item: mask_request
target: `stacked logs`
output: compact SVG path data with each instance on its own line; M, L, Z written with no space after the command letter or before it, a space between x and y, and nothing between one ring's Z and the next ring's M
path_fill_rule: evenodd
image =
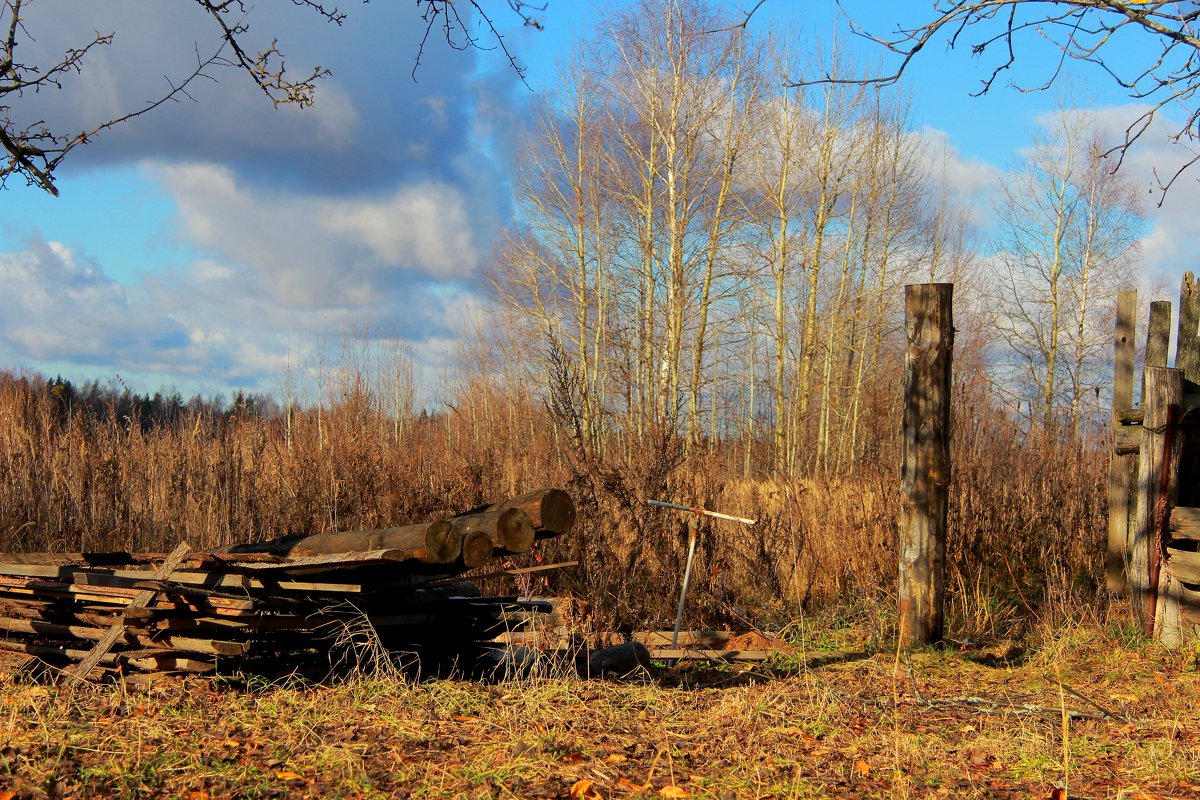
M462 574L498 558L529 551L537 539L565 534L573 527L575 511L569 494L552 488L432 522L379 530L328 533L237 545L210 552L191 552L185 543L169 554L87 553L0 553L0 650L31 657L79 681L109 674L240 673L322 677L332 671L374 666L403 652L426 671L448 662L465 663L513 617L544 608L537 602L520 602L514 597L484 597Z

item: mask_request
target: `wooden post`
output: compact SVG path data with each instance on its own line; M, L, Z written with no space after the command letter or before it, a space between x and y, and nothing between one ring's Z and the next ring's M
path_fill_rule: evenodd
M1155 366L1160 367L1167 366L1172 310L1170 302L1161 300L1150 303L1150 313L1144 363L1145 367Z
M1170 430L1172 442L1167 448L1168 421L1177 415L1182 402L1182 374L1181 370L1162 367L1150 367L1145 370L1144 411L1142 441L1139 456L1139 473L1136 517L1128 547L1129 559L1127 578L1134 617L1140 626L1150 632L1157 598L1151 594L1157 585L1157 564L1163 548L1164 529L1176 488L1176 469L1172 463L1163 463L1167 457L1177 464L1179 439L1177 427Z
M1135 456L1118 452L1115 435L1122 424L1122 414L1132 409L1137 293L1133 290L1125 290L1118 294L1114 342L1114 376L1112 402L1112 423L1114 427L1114 446L1110 458L1108 482L1108 542L1105 565L1107 590L1113 595L1121 595L1126 590L1124 573L1129 522L1129 506Z
M908 285L905 290L905 316L906 338L903 414L902 508L900 522L899 573L899 647L936 643L942 639L944 628L944 570L950 469L950 411L953 341L954 337L952 306L953 283Z
M1182 282L1180 299L1176 362L1175 366L1183 372L1184 380L1194 385L1185 387L1188 393L1194 393L1200 385L1200 294L1193 273L1185 271Z
M1180 295L1175 367L1182 371L1184 395L1200 393L1200 296L1193 272L1186 272L1183 277ZM1191 507L1200 506L1200 468L1200 431L1193 425L1184 426L1180 448L1181 457L1178 478L1178 504ZM1195 417L1198 412L1192 411L1191 418Z

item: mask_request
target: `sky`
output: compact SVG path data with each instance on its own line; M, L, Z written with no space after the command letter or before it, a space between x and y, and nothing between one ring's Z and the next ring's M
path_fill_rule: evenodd
M473 329L485 304L487 256L511 215L510 173L531 108L557 83L557 63L585 36L592 36L608 2L553 0L536 16L545 29L523 28L501 0L484 0L526 70L526 87L497 52L455 51L431 39L414 82L410 75L423 28L411 2L345 3L349 18L339 29L288 3L258 4L247 17L252 43L277 39L297 73L317 63L330 69L312 109L273 108L247 78L229 69L189 88L190 97L133 120L72 153L59 172L60 198L11 180L0 194L0 369L105 381L117 376L137 392L173 387L188 396L250 391L280 395L294 370L310 371L349 336L405 344L426 377L451 365L458 340ZM62 89L12 101L15 112L74 127L137 108L216 45L215 32L195 4L123 0L37 0L29 6L25 57L47 59L99 31L116 33L111 47L89 53L86 69L65 79ZM972 97L989 66L938 41L915 59L902 88L912 97L914 127L938 153L951 191L986 225L990 204L1033 129L1057 102L1053 92L1027 93L1001 81L984 97ZM1150 198L1143 248L1146 283L1174 285L1200 243L1200 183L1185 177L1157 209L1152 172L1181 158L1166 141L1173 128L1163 120L1132 153L1126 168ZM843 47L868 67L883 58L879 48L846 32L832 0L768 0L749 22L753 31L803 37L813 45ZM1097 69L1068 69L1075 96L1119 131L1136 116L1137 108ZM911 22L931 4L846 0L841 7L878 36ZM1015 79L1034 86L1053 66L1054 52L1036 47L1022 54ZM1138 47L1118 41L1115 63L1138 56Z

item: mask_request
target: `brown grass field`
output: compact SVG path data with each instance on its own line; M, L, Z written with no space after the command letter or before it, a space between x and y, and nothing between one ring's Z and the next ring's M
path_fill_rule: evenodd
M658 669L649 681L618 682L555 677L486 683L449 680L416 682L393 676L362 676L329 685L227 685L209 679L168 680L141 691L113 685L67 690L4 676L0 686L0 798L76 797L218 798L227 797L520 797L574 798L653 797L739 798L875 797L1200 798L1200 648L1166 652L1112 623L1049 624L1030 633L1028 651L1004 642L983 649L869 653L864 632L828 616L789 631L796 651L764 666Z
M1122 606L1103 598L1105 441L1099 436L1065 443L1028 436L967 381L957 387L964 412L956 412L947 571L947 649L894 653L898 429L887 403L864 413L872 437L847 469L781 477L764 467L761 443L730 441L682 451L666 439L615 437L601 450L580 452L532 398L490 396L484 386L465 392L453 412L397 422L385 416L369 389L347 391L338 403L288 417L197 407L148 425L109 397L108 413L83 413L32 379L0 377L0 550L168 550L184 538L196 549L286 533L368 528L427 519L542 486L567 486L580 508L577 529L537 554L549 561L577 559L581 567L550 573L532 586L484 585L484 591L568 595L582 600L575 624L592 631L662 629L672 622L685 550L684 520L643 506L646 499L666 497L759 517L754 529L704 526L685 627L777 630L788 645L774 661L753 666L660 664L647 681L609 682L568 677L492 682L412 679L379 673L314 686L297 681L168 680L143 690L111 685L67 689L29 679L11 662L0 671L0 799L51 797L563 797L984 797L1200 798L1200 642L1169 653L1131 631Z

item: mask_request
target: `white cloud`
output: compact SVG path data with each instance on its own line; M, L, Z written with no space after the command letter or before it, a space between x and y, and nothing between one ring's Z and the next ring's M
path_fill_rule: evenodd
M475 226L460 190L446 183L425 182L399 187L383 198L346 200L318 195L267 190L240 183L229 169L217 165L162 165L155 169L165 190L176 200L182 230L191 242L241 268L237 273L252 272L276 302L312 309L344 306L364 308L415 277L467 281L476 275L480 259L474 242ZM212 278L212 263L200 267Z
M934 183L944 194L947 204L953 209L962 210L973 234L985 232L994 219L993 205L999 195L1004 172L997 165L964 156L946 132L928 126L914 134L920 145L927 172Z

